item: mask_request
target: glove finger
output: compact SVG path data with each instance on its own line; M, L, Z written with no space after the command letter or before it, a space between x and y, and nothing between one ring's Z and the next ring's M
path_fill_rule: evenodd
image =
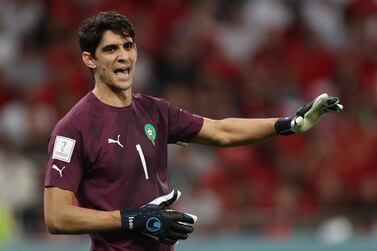
M304 114L304 117L309 116L314 112L318 112L323 110L324 107L327 103L328 96L325 92L324 94L322 94L316 98L311 108L306 112L308 113Z
M335 111L337 112L341 110L342 110L343 106L340 104L339 103L339 98L335 97L329 96L327 100L327 105L324 109L325 112Z
M172 222L171 228L173 231L184 234L188 234L192 233L194 229L193 226L185 224L179 223L174 222L173 224Z
M298 116L304 117L307 113L313 111L313 109L317 109L325 103L328 96L325 92L324 94L322 94L309 103L303 106L298 109L295 115Z
M178 241L179 240L184 240L188 238L188 234L184 234L172 231L167 235L167 239L168 237L169 239Z
M339 98L331 96L328 96L327 101L327 105L331 105L339 103Z
M168 216L171 220L178 221L183 223L187 223L194 224L196 221L197 217L194 215L192 215L185 213L173 210L165 210L161 212L162 214L166 213L170 215Z
M161 204L160 205L160 209L166 208L173 204L180 198L181 194L181 192L177 189L172 189L174 190L170 193L171 197L164 201L163 200Z
M325 107L323 111L326 112L338 112L342 110L343 108L344 107L340 104L332 104L334 105L329 105Z
M197 216L192 214L187 213L183 213L185 214L192 218L194 221L195 224L198 218Z
M171 205L178 200L181 195L181 193L179 190L175 189L173 189L170 193L159 197L148 203L150 205L156 205L161 209L165 208Z

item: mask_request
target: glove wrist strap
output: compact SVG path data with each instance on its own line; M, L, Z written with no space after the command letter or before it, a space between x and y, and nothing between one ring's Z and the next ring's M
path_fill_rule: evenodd
M293 118L291 117L282 117L284 118L280 118L275 122L274 127L277 133L281 135L291 135L295 133L292 130L292 122Z
M134 231L138 232L143 230L140 228L138 221L138 210L132 211L127 211L123 209L121 211L120 209L121 221L121 229L124 231Z

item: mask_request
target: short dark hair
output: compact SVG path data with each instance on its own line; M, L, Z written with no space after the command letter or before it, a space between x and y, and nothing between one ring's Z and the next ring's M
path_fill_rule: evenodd
M104 32L108 30L113 31L114 33L126 35L130 36L134 42L135 34L132 23L124 16L114 11L104 11L83 21L78 30L80 47L82 52L86 51L87 52L91 53L92 56L95 57L95 51L101 39Z

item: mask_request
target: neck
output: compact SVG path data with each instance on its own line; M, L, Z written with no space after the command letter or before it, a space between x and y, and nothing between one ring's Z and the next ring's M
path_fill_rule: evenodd
M92 92L99 100L105 104L115 107L126 107L130 105L132 100L132 94L131 87L126 90L113 90L108 87L109 86L99 85L95 85L95 87Z

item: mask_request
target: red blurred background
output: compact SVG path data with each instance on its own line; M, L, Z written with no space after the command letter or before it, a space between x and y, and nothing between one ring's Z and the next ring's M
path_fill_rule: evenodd
M235 1L215 0L123 0L1 0L0 5L0 206L12 223L3 222L3 240L13 236L44 236L42 188L48 137L56 122L93 86L90 74L82 62L77 37L77 27L84 18L103 10L115 10L127 16L134 25L139 56L134 90L164 97L175 105L200 115L214 118L237 117L271 117L291 115L301 105L323 92L340 97L345 110L340 113L328 115L310 133L289 137L278 137L255 146L221 149L199 146L170 146L170 186L183 189L183 198L178 206L199 216L198 233L210 235L222 232L252 232L275 238L284 238L302 230L319 231L321 226L341 216L356 233L377 234L377 169L376 165L377 125L377 2L373 0L239 0Z

